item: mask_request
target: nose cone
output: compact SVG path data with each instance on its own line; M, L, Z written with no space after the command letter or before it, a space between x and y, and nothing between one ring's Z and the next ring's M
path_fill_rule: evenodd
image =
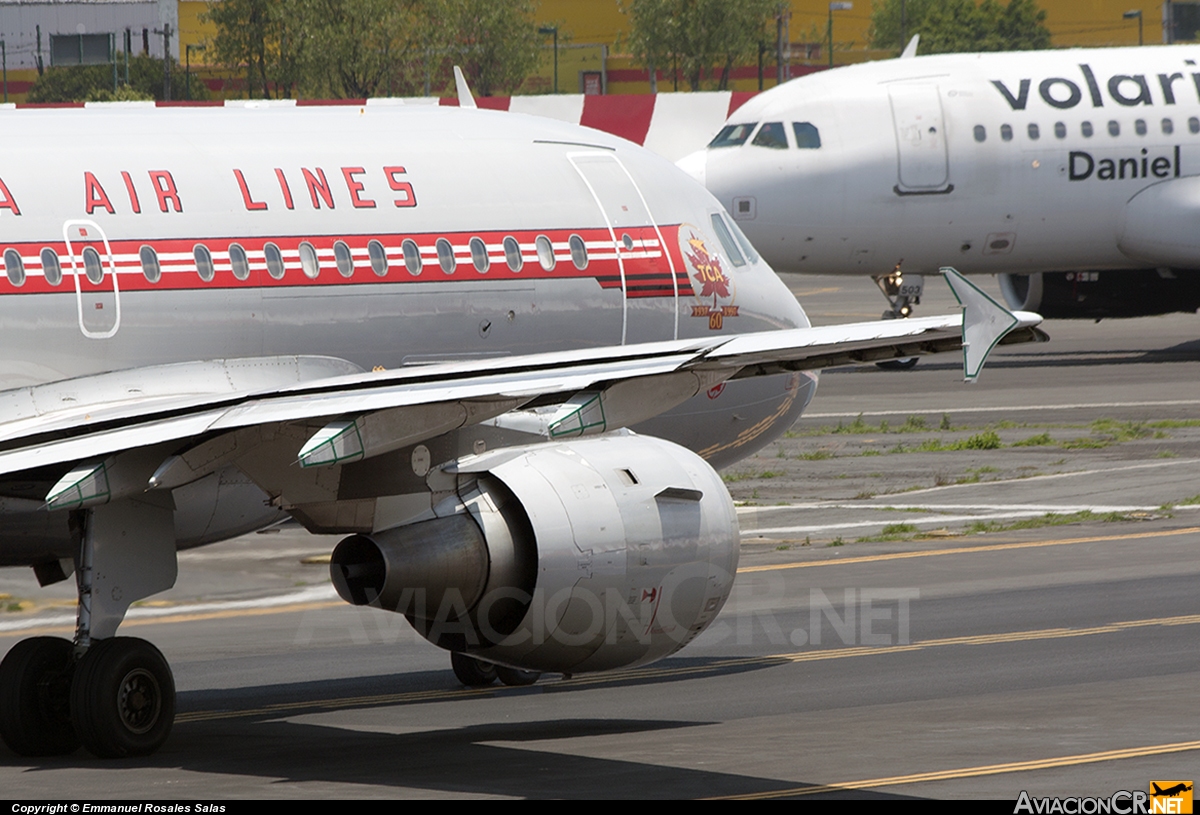
M676 165L685 172L701 184L706 186L707 152L709 152L705 149L690 154L677 161Z

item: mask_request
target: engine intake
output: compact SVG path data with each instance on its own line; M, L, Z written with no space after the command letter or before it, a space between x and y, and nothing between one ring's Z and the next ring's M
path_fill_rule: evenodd
M999 275L1000 289L1009 306L1017 310L1035 311L1047 318L1070 319L1129 318L1179 312L1193 312L1200 307L1200 276L1194 270L1144 269L1138 270L1087 271Z
M602 670L650 662L681 649L713 621L728 597L737 566L739 538L735 510L719 475L697 455L669 442L622 432L592 439L503 449L454 461L440 469L452 488L433 510L438 517L367 535L349 536L335 548L330 570L337 592L349 602L403 613L421 634L438 646L513 667L541 671Z

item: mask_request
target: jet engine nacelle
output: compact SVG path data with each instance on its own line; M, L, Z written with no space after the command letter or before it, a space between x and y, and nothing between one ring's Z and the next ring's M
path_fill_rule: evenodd
M1001 291L1010 308L1037 312L1046 318L1065 319L1091 319L1137 317L1179 312L1192 312L1200 308L1200 273L1196 269L1165 269L1086 271L999 275Z
M670 442L625 431L592 439L509 448L453 461L431 479L431 488L447 487L447 495L433 509L437 517L374 533L348 537L335 548L331 561L332 583L347 602L402 612L422 635L441 647L520 669L561 672L606 670L649 662L678 651L712 623L728 597L737 568L739 539L735 509L719 475L699 456Z

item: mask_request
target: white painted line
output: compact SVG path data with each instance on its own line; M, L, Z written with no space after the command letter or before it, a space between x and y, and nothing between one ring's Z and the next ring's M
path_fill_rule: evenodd
M742 530L743 537L749 537L779 534L805 534L817 532L867 528L872 527L881 528L886 525L877 520L872 521L781 527L776 527ZM904 522L919 526L942 526L952 523L1024 518L1041 516L1043 512L1016 511L1012 512L996 513L980 515L942 515L906 518Z
M939 413L954 414L996 412L1073 410L1091 408L1158 407L1200 405L1200 400L1169 400L1165 401L1135 402L1082 403L1055 405L1016 405L992 407L954 408L915 408L903 410L869 411L829 413L805 413L801 418L853 418L859 416L913 415Z
M257 608L266 608L336 599L337 595L331 584L306 588L289 594L246 600L188 604L162 607L134 607L126 614L126 619L141 619L186 614ZM20 631L25 629L75 624L76 617L74 613L42 616L27 619L0 622L0 632Z
M908 496L921 494L936 491L942 491L966 487L989 487L1002 484L1025 483L1040 481L1108 473L1122 472L1185 465L1195 466L1200 464L1200 459L1172 459L1147 463L1109 468L1099 468L1095 469L1026 477L1022 478L947 485L908 491L903 494ZM876 496L880 498L885 496Z

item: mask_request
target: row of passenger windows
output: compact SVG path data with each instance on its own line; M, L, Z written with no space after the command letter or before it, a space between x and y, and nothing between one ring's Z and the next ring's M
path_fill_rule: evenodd
M1164 118L1159 122L1162 135L1170 135L1174 133L1175 127L1173 120L1169 118ZM1145 119L1136 119L1133 124L1135 133L1141 136L1147 135L1149 127ZM1053 125L1054 136L1059 139L1067 138L1068 130L1066 124L1060 121ZM999 127L1000 137L1003 141L1012 141L1014 133L1011 125L1004 124ZM1041 134L1039 124L1029 123L1026 130L1029 140L1038 140ZM1080 126L1080 134L1086 138L1091 138L1095 132L1091 121L1083 121ZM1200 118L1190 117L1187 121L1188 131L1193 134L1200 134ZM974 137L977 142L984 142L987 138L987 128L977 124L974 128ZM1107 124L1107 132L1114 137L1119 136L1121 131L1120 122L1111 119Z
M724 127L710 143L707 147L714 148L739 146L745 143L754 132L754 138L749 142L753 145L775 149L785 149L789 148L787 131L783 122L766 122L760 127L755 123L728 125ZM795 146L799 149L817 149L821 147L819 131L814 125L808 122L793 122L792 127L795 140Z
M98 286L103 280L104 266L100 253L89 245L80 252L84 271L89 281ZM41 250L40 259L46 282L53 286L61 285L63 274L60 259L56 251L48 247ZM209 283L215 276L215 266L212 253L206 244L195 244L192 254L196 270L202 280ZM156 249L146 244L139 249L139 260L145 278L152 283L160 282L162 270ZM247 251L237 242L228 245L230 267L236 279L245 281L250 275L250 261ZM309 241L303 241L298 246L299 264L304 273L310 280L319 277L320 265L317 250ZM26 276L23 259L17 250L8 248L3 255L7 278L13 286L23 286ZM268 274L274 279L281 280L285 272L283 252L274 242L263 245L262 255ZM418 244L410 238L400 245L404 266L412 276L420 275L425 265ZM368 242L367 252L371 270L381 278L388 273L390 266L385 247L379 240ZM487 273L492 265L487 246L480 237L472 237L468 245L473 268L481 274ZM435 244L438 267L447 275L454 273L458 265L453 246L446 238L439 238ZM354 263L351 250L344 241L338 240L333 245L334 264L341 275L348 278L354 274ZM539 265L546 271L554 270L557 262L551 240L543 235L535 239L534 248ZM520 272L525 264L520 245L514 237L508 236L502 242L505 263L512 272ZM579 270L585 269L589 262L587 247L580 235L571 235L568 244L572 263ZM632 251L635 244L629 234L622 234L621 243L626 251Z

